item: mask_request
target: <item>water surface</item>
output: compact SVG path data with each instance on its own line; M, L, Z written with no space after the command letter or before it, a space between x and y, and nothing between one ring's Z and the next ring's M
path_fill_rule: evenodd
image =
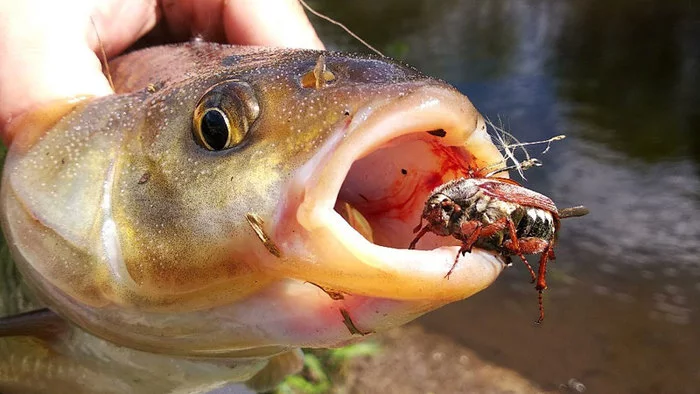
M595 393L700 393L700 130L700 6L691 1L655 0L488 1L372 0L346 2L312 1L316 8L348 25L352 30L390 56L398 57L431 75L447 80L469 96L480 111L526 142L564 133L569 137L541 157L545 167L528 171L526 186L552 197L560 207L581 203L589 207L592 213L583 219L564 221L556 261L549 270L549 289L545 298L547 318L542 327L533 325L537 313L536 294L522 265L510 267L492 287L472 298L426 315L421 324L465 344L487 359L517 371L547 389L564 390L559 386L574 377ZM327 46L338 49L363 50L362 46L333 25L313 20Z

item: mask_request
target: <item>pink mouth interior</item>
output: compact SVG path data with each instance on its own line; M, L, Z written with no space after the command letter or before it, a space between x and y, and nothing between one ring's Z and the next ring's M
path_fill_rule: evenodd
M372 242L378 245L402 249L406 249L414 237L413 228L418 225L426 199L434 188L452 179L469 176L470 170L476 168L473 156L463 148L443 145L440 137L424 132L418 132L400 136L390 141L376 150L354 162L339 192L338 202L347 202L365 218L371 227ZM429 250L442 246L460 245L458 241L452 237L439 237L432 234L426 234L417 245L416 249Z

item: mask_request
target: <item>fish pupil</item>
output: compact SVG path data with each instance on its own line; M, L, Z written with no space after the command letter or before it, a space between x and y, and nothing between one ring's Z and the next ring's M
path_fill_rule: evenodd
M201 125L201 131L206 143L214 150L220 150L225 148L228 141L228 133L229 135L228 126L226 120L221 112L216 110L211 110L206 112L202 118Z

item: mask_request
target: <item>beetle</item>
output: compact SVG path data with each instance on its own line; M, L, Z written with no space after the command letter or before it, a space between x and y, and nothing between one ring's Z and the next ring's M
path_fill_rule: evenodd
M413 250L418 242L428 231L440 236L452 236L463 242L452 266L445 276L447 279L458 263L459 256L471 251L473 247L499 252L509 265L513 254L519 256L527 268L538 292L539 316L537 323L541 323L544 318L544 311L542 293L547 287L546 280L546 271L547 261L555 259L554 249L560 225L560 219L569 217L582 216L589 212L583 205L559 211L550 198L526 188L511 179L492 177L485 178L461 178L450 181L434 189L426 202L419 225L413 231L417 234L408 247ZM524 254L540 254L537 274L527 261ZM423 220L427 221L427 225L422 226Z

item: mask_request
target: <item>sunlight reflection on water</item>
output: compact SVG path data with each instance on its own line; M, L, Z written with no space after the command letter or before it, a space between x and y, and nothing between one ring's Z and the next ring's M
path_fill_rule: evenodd
M506 271L491 288L467 301L431 313L422 320L424 326L458 340L501 365L514 369L553 391L576 375L591 392L694 392L700 381L696 369L700 343L696 328L700 314L700 107L700 23L700 10L684 2L615 0L555 1L443 1L416 0L375 2L367 0L345 5L330 1L315 1L316 7L341 21L378 48L402 58L428 74L447 80L466 94L486 117L502 120L507 130L522 140L539 140L563 133L569 136L541 158L545 167L528 171L526 186L552 197L560 207L584 203L592 213L585 218L563 222L556 262L549 270L550 289L545 296L548 316L544 326L535 329L531 324L536 308L536 295L523 268L517 265ZM332 26L315 23L328 46L360 50L358 45Z

